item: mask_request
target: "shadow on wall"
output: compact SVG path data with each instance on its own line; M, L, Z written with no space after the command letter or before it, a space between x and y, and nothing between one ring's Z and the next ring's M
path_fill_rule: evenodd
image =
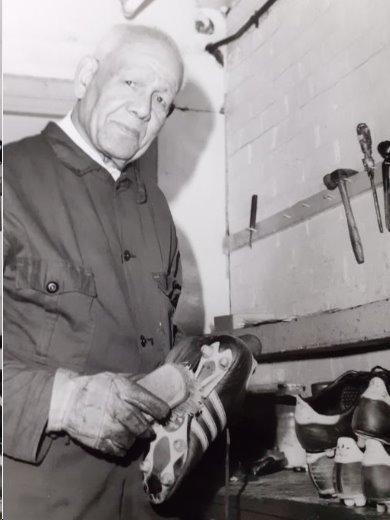
M163 136L159 140L159 184L167 198L170 207L174 206L176 200L183 189L196 173L199 163L215 124L215 113L206 94L196 82L188 81L181 92L176 101L176 109L167 121ZM193 335L205 332L205 314L202 283L201 277L192 245L191 239L180 225L180 221L176 224L183 269L183 287L175 317L175 322L185 334ZM199 219L205 218L205 209L202 205L202 194L193 192L193 203L187 209L188 215L181 214L179 218L191 223Z
M194 252L190 242L184 232L177 226L177 232L182 262L183 274L183 278L182 291L176 311L174 320L179 329L186 335L197 335L204 332L205 324L205 314L202 283Z

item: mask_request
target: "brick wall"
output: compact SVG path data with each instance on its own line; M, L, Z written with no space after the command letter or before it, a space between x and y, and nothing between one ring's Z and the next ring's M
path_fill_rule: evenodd
M371 130L375 149L374 158L379 161L376 146L379 141L390 138L390 97L386 94L390 80L390 32L388 28L390 2L385 0L279 0L260 21L259 28L251 28L242 38L228 46L226 112L228 183L228 215L230 234L248 226L251 194L257 193L259 198L258 220L265 218L322 189L322 176L338 167L361 169L361 152L356 136L356 123L366 122ZM306 314L333 308L344 308L390 297L390 234L380 235L376 224L371 193L367 193L353 199L352 203L364 246L366 260L363 265L357 265L350 246L344 214L341 207L328 211L292 228L255 243L252 250L245 248L231 254L231 298L232 312L263 312L269 314ZM264 1L237 0L228 16L228 34L234 32ZM381 206L384 194L379 189Z

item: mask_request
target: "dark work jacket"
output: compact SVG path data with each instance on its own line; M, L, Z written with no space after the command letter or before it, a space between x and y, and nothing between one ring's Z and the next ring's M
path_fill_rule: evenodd
M138 468L136 446L123 461L109 460L78 445L66 436L50 437L45 434L54 375L58 366L86 374L108 371L136 374L149 372L161 364L172 345L172 316L180 290L180 261L175 230L165 198L155 183L141 178L135 167L129 166L116 182L108 172L77 147L57 125L51 122L41 134L9 145L5 149L4 274L4 428L5 480L4 500L5 516L8 520L30 519L53 520L114 520L133 513L135 518L155 518L143 495Z

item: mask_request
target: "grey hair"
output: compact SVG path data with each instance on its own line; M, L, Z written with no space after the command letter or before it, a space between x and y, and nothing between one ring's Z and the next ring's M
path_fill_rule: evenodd
M139 25L119 24L112 27L110 31L106 35L98 44L93 55L97 60L102 61L113 52L124 45L142 41L146 41L150 40L160 42L170 49L176 58L179 65L180 73L178 89L180 89L183 82L184 68L183 59L180 51L174 40L166 33L154 27Z

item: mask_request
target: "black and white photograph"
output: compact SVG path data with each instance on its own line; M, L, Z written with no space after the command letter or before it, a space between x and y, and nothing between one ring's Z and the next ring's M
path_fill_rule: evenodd
M3 263L0 314L2 338L2 447L0 519L21 520L390 520L390 0L1 0L1 246Z

